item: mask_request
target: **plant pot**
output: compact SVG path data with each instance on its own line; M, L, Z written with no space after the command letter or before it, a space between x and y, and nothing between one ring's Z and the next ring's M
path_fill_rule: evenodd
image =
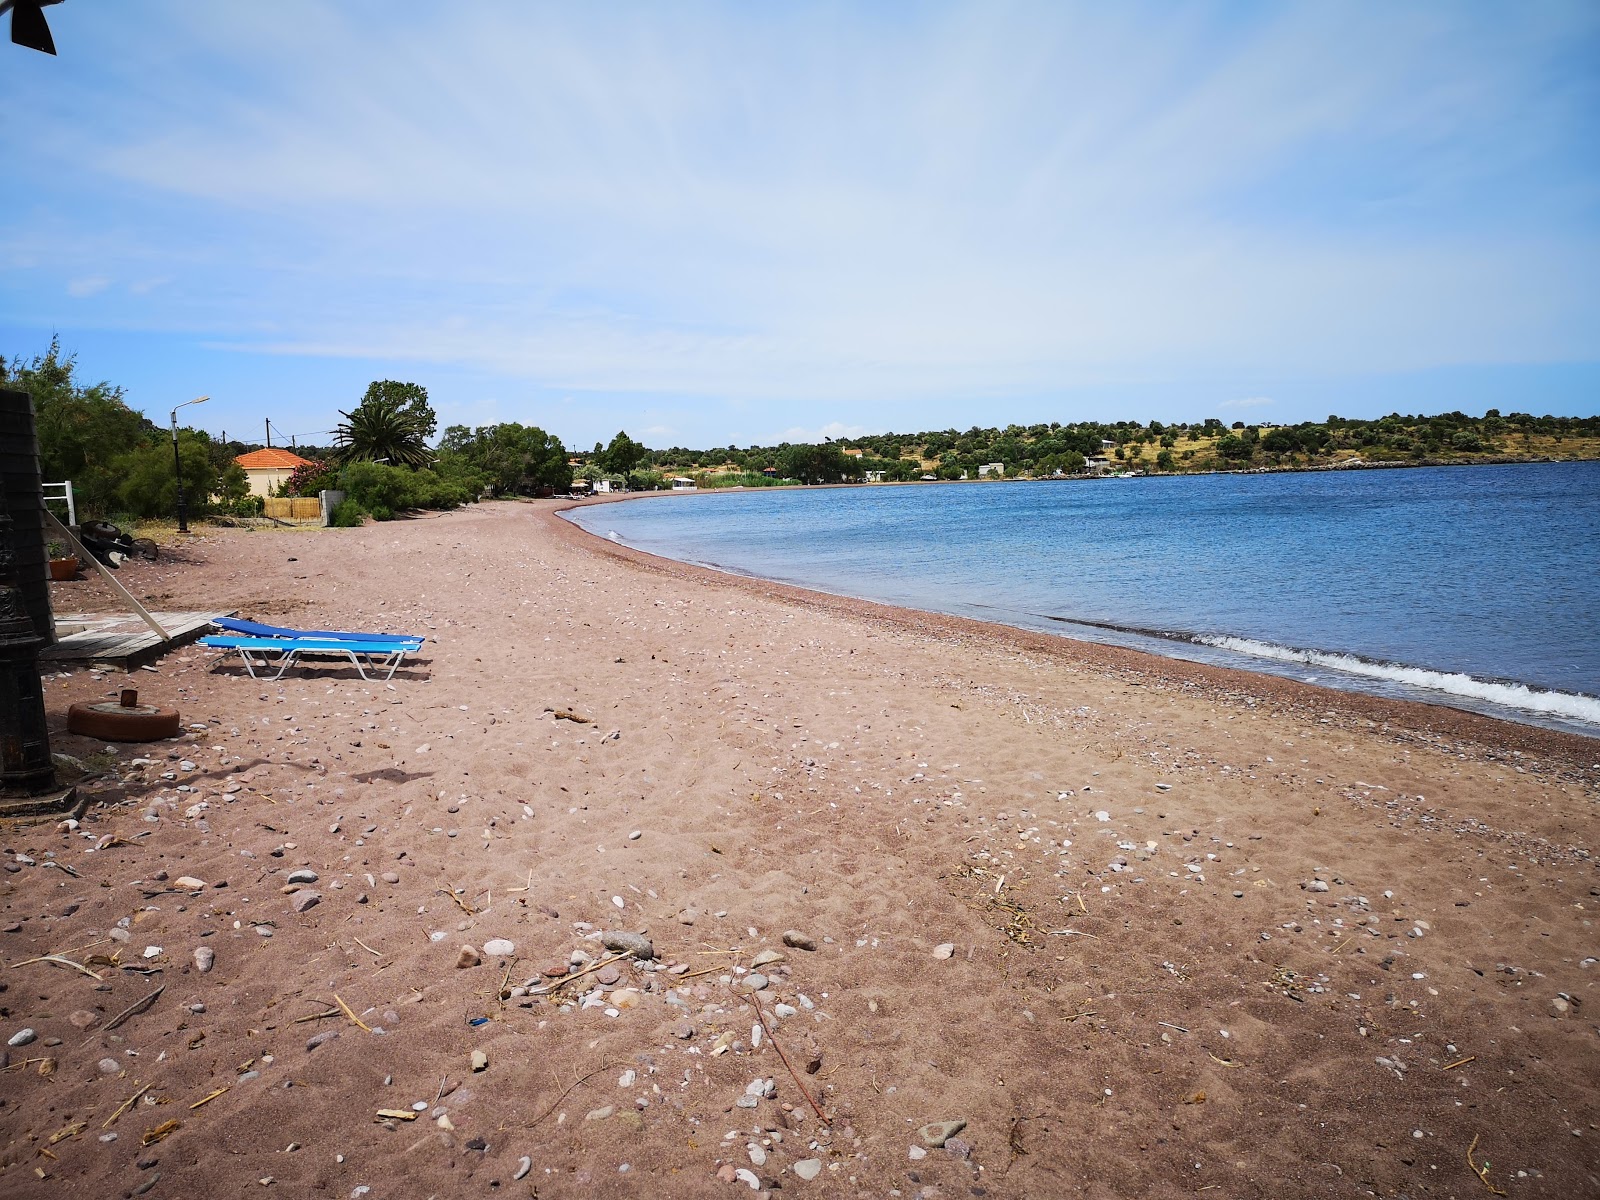
M49 571L51 580L56 581L71 580L78 574L79 562L75 556L49 560Z

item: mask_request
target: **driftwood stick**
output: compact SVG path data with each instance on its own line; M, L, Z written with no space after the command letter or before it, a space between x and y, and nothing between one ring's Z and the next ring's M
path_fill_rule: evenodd
M756 992L750 992L750 999L753 1004L763 1031L778 1053L785 1066L789 1071L800 1091L821 1121L831 1128L831 1120L805 1086L800 1076L791 1063L781 1045L774 1036L766 1021L764 1011Z
M162 984L155 991L140 999L113 1018L102 1027L102 1032L108 1032L114 1029L131 1017L149 1009L164 991L166 985Z

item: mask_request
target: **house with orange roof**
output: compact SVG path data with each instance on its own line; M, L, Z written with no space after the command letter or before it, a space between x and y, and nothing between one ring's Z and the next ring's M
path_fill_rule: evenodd
M266 497L273 495L279 485L291 475L296 468L306 464L310 461L290 451L279 448L265 448L237 456L234 461L243 469L249 482L251 494Z

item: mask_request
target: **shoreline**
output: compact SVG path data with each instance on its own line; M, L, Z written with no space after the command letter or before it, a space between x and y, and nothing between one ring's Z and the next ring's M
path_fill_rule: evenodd
M650 498L671 493L640 493L571 502L559 500L543 513L547 524L562 536L575 535L589 552L614 557L663 574L742 587L821 610L880 620L893 627L940 636L976 637L995 644L1059 657L1062 663L1133 674L1165 686L1204 687L1216 695L1244 695L1299 711L1338 712L1343 719L1379 726L1423 739L1457 740L1561 762L1571 770L1600 779L1600 738L1475 712L1441 703L1384 697L1357 690L1334 688L1263 672L1204 663L1050 633L835 594L685 562L610 541L559 515L577 508Z

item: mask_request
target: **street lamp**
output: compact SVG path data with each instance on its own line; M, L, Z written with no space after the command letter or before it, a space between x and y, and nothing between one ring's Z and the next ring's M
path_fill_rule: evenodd
M186 504L183 486L181 463L179 453L177 411L183 407L208 401L209 396L202 396L190 401L184 402L171 410L171 426L177 485L177 501L178 533L188 533Z

